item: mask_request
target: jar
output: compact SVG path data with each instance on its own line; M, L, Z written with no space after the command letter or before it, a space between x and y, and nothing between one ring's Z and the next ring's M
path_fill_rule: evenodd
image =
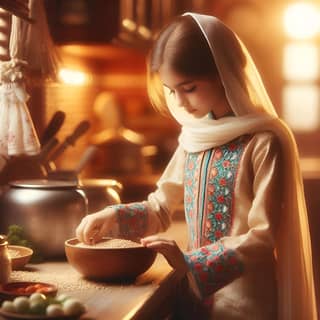
M8 282L10 278L10 275L12 270L11 259L9 255L8 247L8 243L6 240L5 236L0 235L0 284L4 284Z
M34 246L35 250L44 258L60 257L64 257L64 241L75 236L75 230L81 220L87 213L87 199L83 191L78 189L77 183L69 181L47 180L36 180L23 180L11 182L8 187L0 197L0 233L7 233L9 226L15 224L21 226L24 231L26 239L30 241Z

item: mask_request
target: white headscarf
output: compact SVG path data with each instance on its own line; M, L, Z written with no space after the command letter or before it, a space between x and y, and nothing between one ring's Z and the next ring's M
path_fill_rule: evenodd
M293 135L284 122L279 119L267 93L253 61L244 45L236 35L216 17L191 13L185 13L193 18L201 30L209 45L223 85L228 102L236 117L224 117L216 120L206 117L199 119L184 118L168 106L172 114L183 127L178 141L184 150L190 152L198 152L224 144L243 134L253 133L261 131L272 131L277 135L282 146L285 164L284 166L285 172L283 208L276 244L278 287L278 306L279 310L278 319L285 320L317 319L310 238L307 214L297 148ZM183 168L184 157L176 153L171 162L178 161Z

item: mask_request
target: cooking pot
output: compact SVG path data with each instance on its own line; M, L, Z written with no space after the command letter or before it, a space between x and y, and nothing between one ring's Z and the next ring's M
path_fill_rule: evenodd
M83 190L78 188L77 183L69 181L47 180L24 180L14 181L9 184L0 197L0 229L1 233L7 233L9 225L16 224L22 226L25 232L25 236L33 243L36 249L44 257L58 257L64 255L64 241L75 235L75 230L81 220L87 213L87 199Z
M116 180L112 179L88 178L83 179L79 179L78 182L79 187L85 194L88 200L88 213L92 213L100 210L104 208L109 205L115 204L119 204L121 202L120 197L122 190L122 184Z

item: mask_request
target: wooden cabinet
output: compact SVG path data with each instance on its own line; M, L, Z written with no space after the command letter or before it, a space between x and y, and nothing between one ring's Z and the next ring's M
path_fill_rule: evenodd
M45 4L50 31L54 41L57 43L107 43L118 34L119 24L120 0L67 0L45 0Z

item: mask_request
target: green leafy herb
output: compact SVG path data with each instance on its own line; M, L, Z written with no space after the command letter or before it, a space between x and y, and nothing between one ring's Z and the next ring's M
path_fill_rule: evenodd
M34 263L38 263L43 261L43 257L39 254L39 251L32 242L28 239L22 226L17 225L13 224L15 225L11 225L8 227L7 240L10 245L15 245L27 247L32 249L33 250L33 254L30 260L30 262Z

